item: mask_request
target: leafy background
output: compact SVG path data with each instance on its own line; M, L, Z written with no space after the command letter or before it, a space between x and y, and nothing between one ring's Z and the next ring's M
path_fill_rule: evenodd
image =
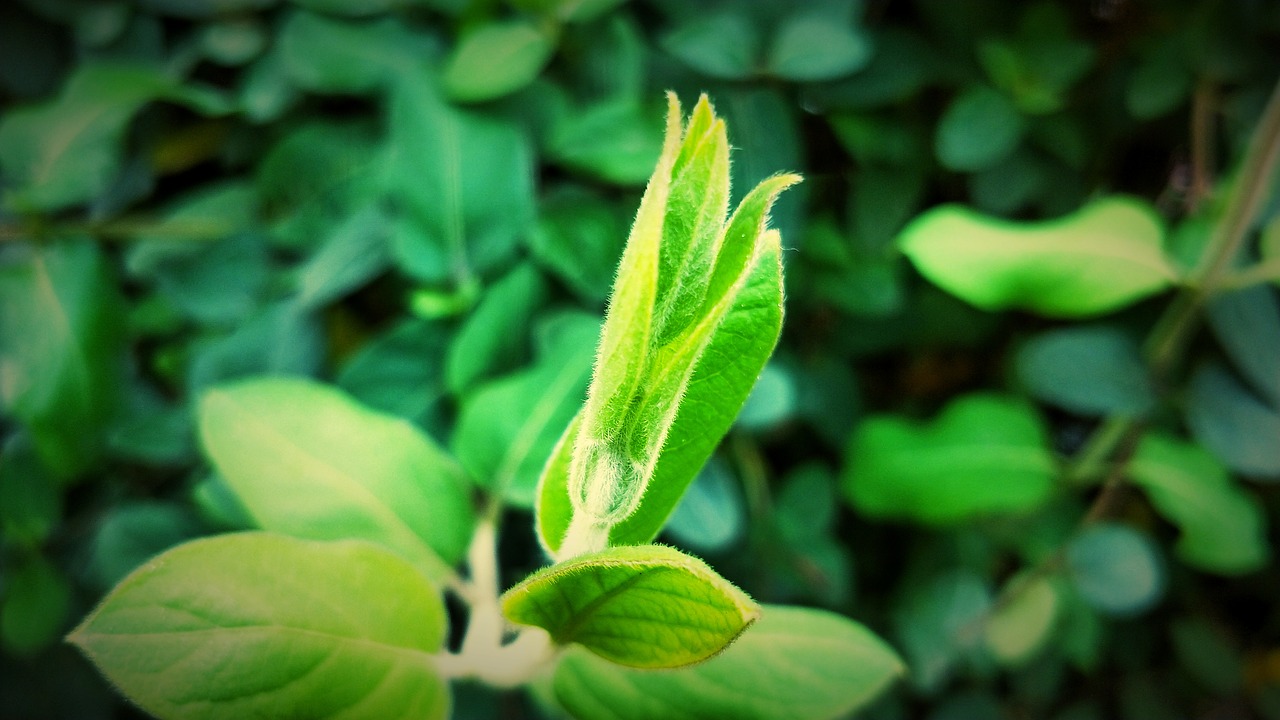
M1223 212L1224 195L1280 68L1280 6L1270 2L737 1L609 0L25 0L0 4L0 518L0 716L18 718L138 717L60 637L119 579L150 556L185 539L247 526L247 518L199 451L192 416L201 393L224 380L265 373L319 377L374 408L410 418L451 449L467 472L528 506L539 466L585 392L594 335L630 219L659 150L664 88L691 102L706 90L730 126L736 193L783 169L807 177L773 212L786 246L787 316L782 343L727 440L678 510L663 539L701 555L759 600L824 606L863 621L905 653L911 677L862 714L870 718L1280 718L1280 577L1272 554L1280 502L1280 310L1266 281L1217 298L1177 367L1154 374L1137 349L1174 294L1166 291L1079 322L1032 310L979 310L924 279L896 244L906 223L947 202L1016 221L1060 217L1101 196L1126 194L1155 209L1165 250L1182 267L1193 265ZM1122 417L1146 417L1127 464L1129 482L1099 508L1097 482L1059 473ZM514 510L502 542L508 585L542 563L526 511ZM533 716L522 699L464 685L457 695L459 717ZM1275 198L1266 201L1255 256L1280 257ZM1017 493L992 492L991 476L1015 465Z

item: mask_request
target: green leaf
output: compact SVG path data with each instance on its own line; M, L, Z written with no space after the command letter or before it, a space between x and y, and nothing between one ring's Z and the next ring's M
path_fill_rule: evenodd
M464 398L450 444L458 459L479 484L501 493L510 502L521 507L532 507L539 477L561 434L584 400L594 357L594 344L599 332L599 320L592 316L572 314L557 319L559 338L554 346L546 349L533 366L482 385Z
M324 338L316 316L297 307L291 300L265 307L228 333L202 338L191 344L193 356L188 368L187 391L194 397L210 386L233 379L265 374L286 374L311 375L319 371L324 355Z
M957 662L971 653L975 642L981 638L978 633L992 606L992 594L988 584L970 569L955 568L932 576L925 582L910 587L908 596L894 605L893 624L910 667L913 684L926 692L938 689L951 674Z
M626 230L621 221L622 214L597 195L569 185L554 191L538 200L539 217L527 240L532 256L572 288L575 292L588 301L602 303L608 296L613 273L622 251ZM652 167L651 157L644 168Z
M798 391L793 373L776 363L769 363L762 371L735 421L735 426L750 431L761 432L782 424L793 417L796 409Z
M902 663L894 651L862 625L831 612L788 606L765 606L761 619L722 653L692 668L657 672L625 668L581 651L569 650L558 664L553 681L557 699L576 717L585 720L646 720L659 717L674 720L713 720L726 717L744 720L827 720L847 715L875 700L903 671Z
M445 365L446 386L456 395L463 395L485 377L510 369L519 362L526 346L532 318L546 300L548 289L541 275L532 265L526 263L518 266L487 289L478 305L462 326L450 346Z
M695 14L692 19L661 38L661 47L695 70L713 78L735 80L748 78L755 73L760 49L759 33L747 16L728 11Z
M6 439L0 451L0 536L13 544L30 548L38 547L58 525L62 514L62 496L58 484L42 468L35 450L27 436L22 433L15 433Z
M738 480L725 462L713 457L696 477L679 503L671 514L664 531L683 545L702 552L723 551L739 540L746 524L744 503Z
M1280 406L1280 373L1277 369L1275 359L1280 356L1280 307L1275 289L1262 284L1240 290L1212 295L1206 306L1207 316L1211 328L1236 368L1245 379L1274 406Z
M939 120L934 142L936 155L943 166L953 171L970 172L984 169L997 163L1012 153L1020 143L1024 134L1025 122L1018 110L1004 95L986 86L975 86L959 94L948 107Z
M1202 570L1227 575L1237 575L1254 571L1266 565L1270 552L1267 537L1267 518L1261 503L1233 481L1221 463L1211 454L1196 444L1184 443L1164 436L1148 434L1143 440L1128 467L1131 480L1142 488L1157 511L1179 527L1182 532L1174 550L1183 561Z
M386 269L390 262L389 243L390 224L384 212L373 206L367 206L349 217L330 232L315 253L299 267L296 275L297 301L302 307L310 309L322 307L366 283Z
M521 9L568 22L588 22L627 2L627 0L511 0L510 5Z
M953 400L935 419L923 424L892 415L868 416L855 431L848 450L849 461L842 479L846 496L859 511L876 517L907 518L930 524L959 523L987 514L1026 512L1040 505L1052 493L1056 469L1041 421L1032 408L1017 400L990 394L972 394Z
M481 273L500 264L514 252L519 237L533 219L533 182L531 150L527 139L514 126L449 107L424 78L410 78L396 85L390 101L386 189L402 206L403 223L393 240L392 253L403 270L428 283L468 277L469 273Z
M1081 318L1107 313L1165 289L1177 280L1177 273L1161 251L1163 228L1153 209L1143 201L1122 197L1107 197L1092 202L1072 214L1049 221L1020 223L984 216L958 205L946 205L930 210L913 220L898 238L899 246L925 277L955 295L985 310L1018 308L1053 317Z
M1008 666L1017 666L1029 660L1035 652L1045 644L1054 628L1058 613L1059 594L1051 579L1043 576L1014 577L1006 591L1011 599L1008 603L999 604L986 622L983 635L986 646L1001 663Z
M395 551L434 579L445 577L467 548L474 519L466 479L457 463L409 422L364 408L338 389L301 379L266 377L214 388L202 396L198 411L200 436L212 462L262 528L308 539L368 539Z
M1262 401L1220 364L1211 363L1199 367L1193 374L1189 384L1186 406L1186 421L1194 437L1236 471L1259 479L1272 480L1280 479L1280 446L1274 439L1280 436L1280 410Z
M766 63L769 73L793 81L810 82L834 79L861 69L871 60L872 46L862 29L848 18L821 12L803 12L786 19L773 38Z
M17 208L51 211L86 202L105 191L122 165L125 130L136 112L171 85L164 76L155 70L132 67L85 64L67 82L58 98L36 105L9 109L0 121L0 169L6 177L8 194L6 204Z
M303 11L290 14L281 27L277 40L281 60L288 76L298 87L318 93L367 94L385 89L398 78L426 72L424 57L431 44L427 39L414 33L393 17L385 17L372 22L358 23Z
M1141 357L1138 345L1130 336L1117 328L1104 326L1076 326L1041 333L1026 343L1018 353L1016 364L1018 378L1036 398L1080 414L1101 416L1115 413L1134 415L1145 413L1155 405L1155 392Z
M473 102L490 100L507 95L528 85L542 71L555 49L555 38L535 23L525 20L491 21L461 35L451 55L445 60L442 79L444 89L450 99L462 102Z
M90 575L95 585L105 592L136 568L160 553L199 534L202 528L185 508L174 503L154 501L132 501L116 505L103 517L94 535L91 554Z
M12 245L0 254L0 399L0 407L25 426L44 466L56 477L65 480L89 466L101 446L102 427L115 406L123 346L121 300L99 247L87 239L38 246Z
M687 386L677 415L668 433L650 484L634 513L610 531L611 544L642 544L654 539L688 487L730 427L777 342L782 320L781 269L775 255L761 258L700 359ZM571 424L544 471L539 488L537 527L542 545L554 553L558 551L573 514L567 491L569 464L576 428Z
M417 570L393 554L364 542L309 542L270 533L239 533L198 540L176 547L127 577L69 637L117 687L148 712L162 718L205 720L252 717L414 717L442 720L449 715L449 688L436 674L432 659L445 640L446 616L439 592Z
M1127 526L1113 523L1098 523L1085 528L1066 547L1066 565L1077 590L1089 605L1109 615L1125 617L1141 613L1153 606L1163 595L1166 583L1163 562L1151 539Z
M1155 50L1142 59L1129 77L1125 95L1125 104L1130 114L1141 120L1150 120L1169 113L1183 103L1190 94L1194 78L1192 70L1188 67L1185 57L1176 43L1158 43Z
M655 131L647 108L628 98L616 101L596 104L568 113L554 125L548 149L550 158L567 168L620 185L642 185L649 176L662 149L662 135Z
M46 559L36 554L17 561L7 569L4 594L0 599L0 639L7 650L15 654L26 655L37 653L52 644L63 630L71 600L71 587L60 571Z
M637 668L671 668L697 663L721 651L760 616L757 604L700 560L664 546L628 546L582 555L536 572L502 595L502 611L511 622L545 628L557 644L577 643L610 662Z
M443 378L443 368L448 336L441 324L408 318L368 342L340 368L336 380L339 387L370 408L416 421L423 421L447 396Z

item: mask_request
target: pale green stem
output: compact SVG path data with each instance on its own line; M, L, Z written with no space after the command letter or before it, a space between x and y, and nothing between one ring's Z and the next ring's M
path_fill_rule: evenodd
M556 556L557 561L561 561L581 555L607 549L611 525L599 522L584 512L575 512Z

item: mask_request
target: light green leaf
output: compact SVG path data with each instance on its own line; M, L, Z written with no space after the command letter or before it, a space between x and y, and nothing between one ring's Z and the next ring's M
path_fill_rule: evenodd
M721 651L760 616L757 604L700 560L664 546L627 546L582 555L536 572L504 594L502 601L503 614L514 623L545 628L557 644L577 643L611 662L638 668L672 668L699 662Z
M412 77L397 84L391 95L389 115L390 130L386 178L388 192L401 204L404 224L393 239L392 253L403 270L424 281L437 282L451 278L462 279L497 266L513 253L520 235L534 218L532 158L528 140L515 126L453 108L444 102L426 78Z
M1232 469L1249 476L1272 481L1280 479L1280 444L1274 441L1280 435L1280 410L1262 401L1221 364L1211 363L1200 367L1193 374L1189 385L1186 406L1186 421L1194 437L1224 461Z
M1184 561L1202 570L1228 575L1248 573L1265 565L1269 556L1267 517L1260 502L1232 480L1223 466L1214 456L1196 444L1182 442L1159 435L1146 435L1129 465L1130 478L1143 489L1157 510L1182 530L1174 550Z
M557 699L580 720L648 720L655 717L670 720L830 720L847 715L878 697L903 671L902 662L890 647L860 624L830 612L799 607L764 606L762 618L722 653L692 668L662 671L636 670L622 667L576 649L567 652L555 670L554 685Z
M984 216L957 205L945 205L931 210L913 220L899 237L898 244L922 274L940 287L985 310L1019 308L1054 317L1080 318L1107 313L1165 289L1177 280L1177 273L1162 252L1162 224L1152 208L1140 200L1122 197L1107 197L1092 202L1072 214L1049 221L1020 223Z
M1054 628L1058 613L1058 592L1050 578L1042 576L1020 576L1013 578L1005 592L1010 593L1010 601L997 606L986 622L983 635L985 644L1000 663L1009 666L1017 666L1029 660L1036 651L1045 644Z
M635 512L610 532L611 544L642 544L655 538L687 488L730 427L777 342L782 320L781 268L776 256L761 258L698 363L689 382L650 483ZM573 514L567 491L568 465L576 429L572 424L545 469L539 487L537 526L542 545L553 553L558 550Z
M562 432L584 400L600 325L596 317L574 314L559 318L561 339L544 353L533 366L482 385L464 398L450 444L458 459L479 484L502 493L513 505L532 507L538 479Z
M528 85L542 71L555 49L555 38L537 24L526 20L491 21L462 35L450 56L445 61L442 80L446 94L452 99L462 102L473 102L490 100L507 95Z
M1127 526L1111 523L1098 523L1085 528L1066 547L1066 566L1080 594L1089 605L1103 613L1124 617L1136 615L1152 607L1163 595L1166 581L1163 563L1152 539Z
M548 289L540 273L531 264L523 263L491 285L485 292L480 302L461 328L449 348L445 366L446 385L455 395L463 395L479 381L495 373L510 369L519 362L526 346L532 318L546 300Z
M465 552L474 520L466 479L457 463L408 421L366 409L335 388L302 379L263 377L211 389L201 398L198 412L200 435L212 462L262 528L308 539L368 539L397 552L435 580L446 576Z
M0 600L0 640L9 652L20 655L34 654L44 649L54 642L64 627L71 601L71 587L59 569L42 556L32 555L16 562L7 569L4 592Z
M934 141L936 154L943 166L951 170L966 172L981 170L997 163L1012 153L1021 141L1024 133L1025 122L1018 110L1004 95L986 86L975 86L957 96L940 118Z
M446 616L439 592L416 569L395 555L366 542L309 542L270 533L240 533L197 540L172 549L127 577L69 637L115 685L148 712L166 719L211 720L253 717L409 717L442 720L449 715L449 688L436 674L432 658L445 640Z
M1041 421L1030 406L1013 399L990 394L972 394L955 399L935 419L923 424L892 415L879 415L866 418L855 432L848 450L849 463L842 478L846 495L858 510L872 516L906 518L933 524L958 523L986 514L1026 512L1041 504L1052 492L1056 470Z
M103 425L115 406L123 338L119 331L123 322L120 296L97 245L87 239L39 246L13 245L0 254L0 407L26 427L42 463L55 476L65 480L88 466L100 448Z
M848 18L837 16L831 17L829 13L814 12L800 14L787 18L773 39L766 63L769 72L779 77L802 82L810 82L834 79L857 71L871 61L872 45L861 28Z
M1100 416L1115 413L1134 415L1144 413L1155 404L1155 392L1141 357L1137 342L1118 328L1103 326L1075 326L1041 333L1025 344L1017 355L1016 368L1020 380L1036 398L1077 413Z

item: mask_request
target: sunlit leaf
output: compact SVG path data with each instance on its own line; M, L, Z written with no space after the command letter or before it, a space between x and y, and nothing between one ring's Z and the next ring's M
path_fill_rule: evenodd
M555 49L554 38L532 21L516 20L492 22L475 28L461 37L449 58L445 62L442 78L444 89L451 99L466 102L490 100L509 94L525 86L537 76Z
M238 533L194 541L175 548L127 577L69 637L115 685L148 712L165 719L208 719L287 716L334 717L353 712L376 717L415 717L442 720L449 715L449 690L437 675L431 657L445 641L446 613L438 591L416 569L392 553L364 542L311 542L268 533Z

